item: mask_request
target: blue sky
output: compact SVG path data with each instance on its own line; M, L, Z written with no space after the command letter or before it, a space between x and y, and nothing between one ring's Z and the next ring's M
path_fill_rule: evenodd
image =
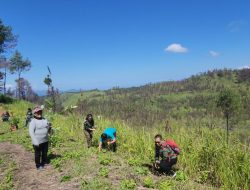
M61 90L74 89L91 89L96 88L105 89L117 86L124 87L137 86L152 82L184 79L194 74L213 69L250 67L250 0L139 0L5 0L0 0L0 17L5 25L12 26L14 33L19 35L17 48L25 58L29 58L32 63L32 69L28 72L23 74L24 78L28 79L35 90L46 89L43 80L47 73L47 64L52 71L52 78L55 86ZM9 76L8 83L14 85L14 76Z

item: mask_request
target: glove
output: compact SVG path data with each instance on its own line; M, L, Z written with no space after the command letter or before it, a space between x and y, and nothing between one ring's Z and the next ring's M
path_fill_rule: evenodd
M156 160L155 163L156 164L160 164L160 160Z
M154 164L154 168L157 169L161 168L160 167L159 164L160 166L160 161L158 160L156 160Z

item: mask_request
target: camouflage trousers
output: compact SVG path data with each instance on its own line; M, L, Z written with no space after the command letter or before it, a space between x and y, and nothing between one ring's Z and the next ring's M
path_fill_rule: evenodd
M84 130L84 132L87 142L87 147L89 148L91 146L92 142L93 135L93 131L90 131Z

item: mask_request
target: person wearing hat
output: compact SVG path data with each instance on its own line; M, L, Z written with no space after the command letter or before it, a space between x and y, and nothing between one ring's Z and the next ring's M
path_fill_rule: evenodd
M84 122L83 126L83 130L86 138L87 140L87 147L89 148L91 145L92 144L93 132L95 129L94 121L93 116L92 114L87 114L87 115Z
M42 110L40 107L36 107L33 111L34 116L29 125L29 133L31 137L35 155L35 163L36 167L38 170L43 169L45 164L47 163L48 143L48 133L50 129L50 126L47 120L42 117Z

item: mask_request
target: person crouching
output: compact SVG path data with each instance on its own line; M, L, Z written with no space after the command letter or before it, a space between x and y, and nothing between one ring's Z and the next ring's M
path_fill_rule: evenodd
M100 138L99 149L99 151L104 148L108 147L109 148L114 152L116 152L116 129L114 128L106 128L102 134Z

